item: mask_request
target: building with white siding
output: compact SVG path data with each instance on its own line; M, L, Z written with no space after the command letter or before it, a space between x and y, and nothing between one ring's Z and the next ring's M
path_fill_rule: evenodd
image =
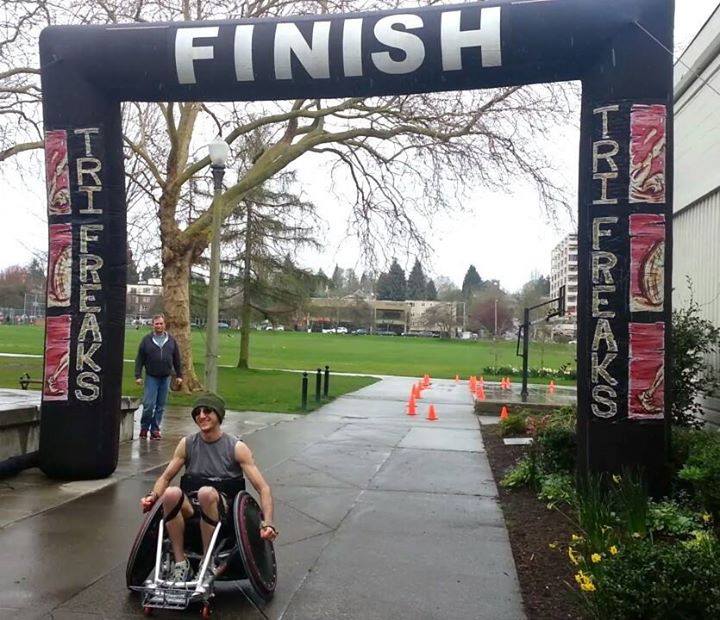
M694 296L701 307L704 317L720 326L720 8L719 6L675 65L674 79L675 85L675 162L673 303L675 307L683 307L691 296L686 278L692 278ZM720 411L720 395L706 403L709 409ZM720 373L720 352L711 361Z
M552 249L551 260L550 289L551 299L559 296L560 287L565 286L565 297L566 313L569 318L575 321L577 313L578 279L578 240L576 234L569 234Z

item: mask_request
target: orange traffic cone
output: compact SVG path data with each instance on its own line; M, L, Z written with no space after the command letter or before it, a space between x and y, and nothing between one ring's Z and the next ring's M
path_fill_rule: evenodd
M501 380L501 384L500 385L502 390L505 390L507 387L506 383L506 379L504 376Z
M477 399L480 400L485 400L485 394L483 386L479 386L476 391L475 394Z
M427 418L425 418L429 421L436 421L439 419L436 413L435 406L431 403L428 410Z
M555 391L556 386L554 380L551 379L550 383L548 387L548 391L551 393L554 393Z
M484 379L482 375L479 380L480 385L483 386L484 386Z
M475 376L470 376L469 381L469 388L471 392L474 392L476 388L477 381Z
M500 419L503 420L507 419L509 416L508 410L506 406L503 406L501 410Z
M422 398L422 390L420 382L419 382L413 386L414 394L415 398L418 399Z
M416 404L415 399L413 395L411 395L408 402L407 407L407 415L410 416L415 416L417 413L416 408Z

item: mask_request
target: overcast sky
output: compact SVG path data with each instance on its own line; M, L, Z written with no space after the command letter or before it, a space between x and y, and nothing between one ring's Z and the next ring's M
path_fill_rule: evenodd
M530 187L519 187L512 193L495 194L469 189L466 213L455 217L439 217L425 228L433 253L426 267L431 276L445 275L460 283L469 264L474 264L484 279L498 279L506 290L515 291L535 272L549 274L550 252L557 241L574 228L574 214L561 214L556 225L550 223L541 212L534 193ZM47 228L42 167L36 164L34 172L25 171L24 177L3 170L3 224L0 228L0 268L28 262L33 254L46 249ZM317 169L303 167L298 172L308 197L319 205L325 223L320 237L325 241L325 252L302 253L301 257L306 266L331 273L336 263L345 268L352 267L360 269L363 264L359 249L345 234L346 211L332 197L324 175L318 175ZM548 138L547 148L551 149L558 169L571 197L576 196L578 143L579 137L576 119ZM718 4L718 0L676 0L676 50L681 51L687 46ZM414 257L401 255L397 259L409 269Z

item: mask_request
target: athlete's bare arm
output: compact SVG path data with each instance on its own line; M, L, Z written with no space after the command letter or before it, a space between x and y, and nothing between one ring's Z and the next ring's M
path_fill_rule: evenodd
M186 459L185 438L181 438L175 450L172 458L165 470L156 481L150 495L146 496L141 499L141 509L147 510L161 497L173 479L183 467Z
M249 480L260 496L260 502L265 522L272 527L262 528L261 535L264 539L274 540L278 533L273 525L273 502L270 488L258 468L254 461L252 453L248 446L241 441L237 441L235 448L235 458L240 465L246 478Z

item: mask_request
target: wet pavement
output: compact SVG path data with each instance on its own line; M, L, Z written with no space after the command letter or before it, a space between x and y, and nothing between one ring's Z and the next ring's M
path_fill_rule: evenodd
M226 417L225 430L243 436L272 487L280 536L276 546L279 575L275 598L265 607L257 610L237 588L217 593L215 611L217 618L330 619L518 619L524 617L513 558L479 429L479 418L472 413L472 399L465 383L436 381L419 402L418 417L405 416L404 407L412 379L390 378L338 399L308 416L233 412ZM162 442L134 441L121 445L121 463L113 477L104 481L62 483L49 481L33 470L0 483L3 526L0 530L0 618L141 618L140 600L125 589L124 574L128 551L142 518L137 501L150 487L182 435L194 431L187 409L168 413ZM439 420L433 423L425 419L429 402L435 404ZM160 612L160 618L190 617L193 612Z

